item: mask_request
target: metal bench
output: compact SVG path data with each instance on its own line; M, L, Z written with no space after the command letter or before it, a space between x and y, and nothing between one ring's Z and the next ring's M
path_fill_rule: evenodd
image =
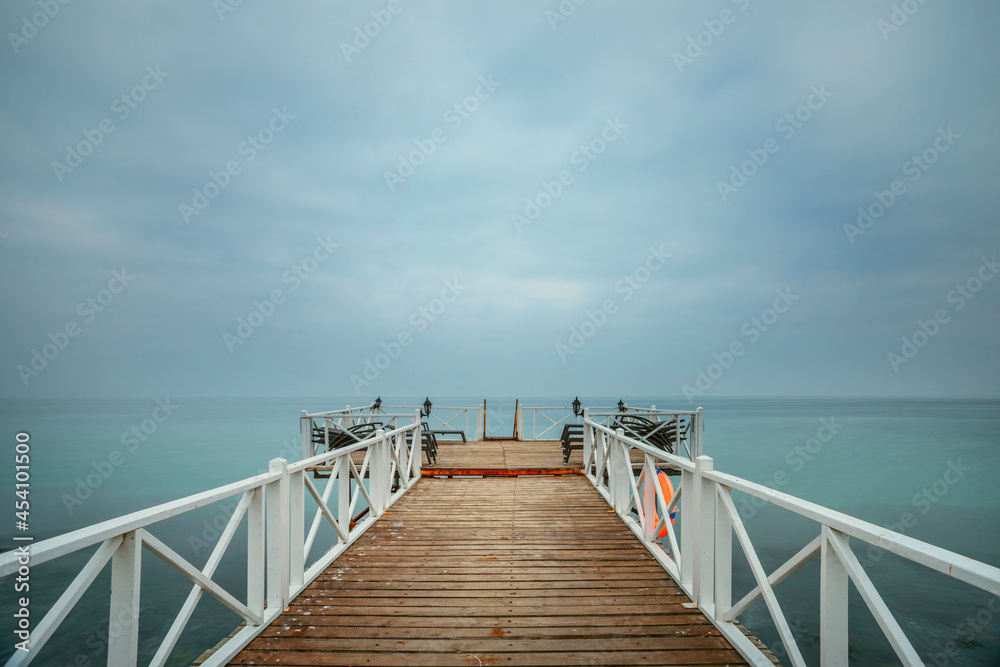
M584 426L581 424L565 424L560 440L562 444L563 460L564 464L568 463L572 451L577 450L582 450L583 446L583 438Z

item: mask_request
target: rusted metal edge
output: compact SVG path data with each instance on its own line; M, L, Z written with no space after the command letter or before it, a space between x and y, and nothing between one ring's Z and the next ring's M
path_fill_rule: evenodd
M448 468L428 469L421 469L421 477L443 477L466 476L497 477L538 476L583 475L583 469L552 468L506 469L457 469Z

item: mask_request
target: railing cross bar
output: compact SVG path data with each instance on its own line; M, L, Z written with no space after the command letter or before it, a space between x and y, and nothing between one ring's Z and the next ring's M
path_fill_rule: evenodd
M723 503L738 539L760 589L766 605L794 667L805 667L806 664L767 577L743 523L735 507L728 489L722 489L718 495L719 500Z
M142 545L178 572L188 578L227 607L253 624L260 624L262 619L227 591L157 538L144 530L142 536Z
M96 551L60 597L31 633L30 651L15 651L4 667L25 667L30 663L81 598L112 557L122 541L122 536L107 539Z

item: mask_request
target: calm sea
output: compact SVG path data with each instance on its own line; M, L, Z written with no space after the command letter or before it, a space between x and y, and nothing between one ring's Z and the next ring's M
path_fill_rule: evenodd
M1000 401L954 400L870 400L706 399L700 403L705 409L705 451L722 470L844 512L1000 567ZM42 539L263 472L268 460L281 455L294 460L299 450L298 417L300 410L317 411L358 403L357 399L162 399L0 401L4 457L2 489L10 515L0 526L3 550L10 547L14 533ZM851 542L859 558L926 663L941 665L1000 665L1000 599L857 542ZM109 573L101 574L35 664L85 667L106 662L106 635L117 630L107 619ZM148 661L190 589L186 579L144 551L141 602L141 664ZM779 509L757 507L745 497L735 499L764 568L772 570L818 534L817 526ZM818 664L818 562L812 562L775 589L796 638L810 664ZM221 503L156 525L151 532L198 566L204 564L231 507ZM238 617L205 595L169 664L186 664L234 629ZM93 549L31 568L30 611L35 625L91 555ZM856 590L851 592L851 661L863 665L899 664ZM16 433L31 434L31 502L28 532L15 530L13 460ZM245 592L245 533L239 532L223 560L216 579L238 597ZM13 652L15 579L0 580L1 661ZM512 432L514 399L489 398L487 415L490 436ZM762 602L741 619L781 657L784 651ZM736 596L752 589L752 577L738 546L734 546ZM629 405L690 409L685 400L625 396ZM525 405L566 405L570 399L522 398ZM481 398L441 398L436 405L476 405ZM619 397L580 397L585 405L614 405ZM417 405L424 397L399 397L385 403Z

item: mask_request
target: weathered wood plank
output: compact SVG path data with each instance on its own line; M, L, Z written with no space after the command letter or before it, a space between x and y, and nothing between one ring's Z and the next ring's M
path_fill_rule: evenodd
M597 664L618 665L661 664L715 665L747 664L697 609L582 477L423 479L360 539L289 605L287 611L234 659L233 665L448 665L452 664L557 665ZM501 451L492 443L470 443L466 454L487 457ZM510 458L519 452L542 461L543 453L505 444L502 451ZM439 461L446 462L444 444Z

